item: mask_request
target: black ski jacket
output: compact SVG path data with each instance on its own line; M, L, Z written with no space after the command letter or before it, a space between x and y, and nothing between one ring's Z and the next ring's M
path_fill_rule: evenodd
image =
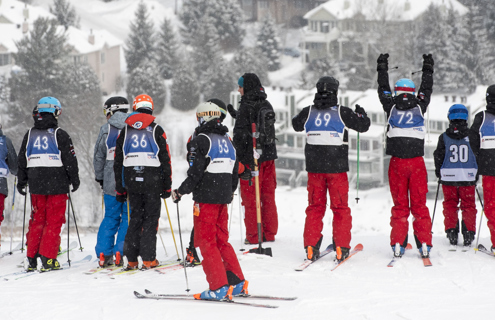
M474 148L473 149L477 158L478 168L478 174L480 175L495 176L495 149L480 149L480 135L479 131L484 119L483 112L481 111L476 114L473 122L470 129L474 140L471 144L476 146L476 152ZM486 108L486 112L493 114L495 114L495 103L488 103Z
M348 130L344 131L344 144L340 146L334 146L314 145L306 144L305 149L306 171L313 173L339 173L349 171L348 156ZM340 116L346 127L361 132L365 132L369 129L370 123L370 119L364 114L361 118L348 107L340 106ZM334 95L323 95L316 93L314 101L314 107L318 109L327 109L337 105L337 97ZM292 125L295 131L300 132L305 130L305 124L308 118L310 106L302 109L300 113L292 118Z
M222 135L226 135L229 129L217 121L212 120L199 127L195 131L197 135L188 144L188 149L190 152L189 160L191 164L187 172L187 177L178 189L180 195L193 193L193 200L199 203L220 204L227 204L231 202L232 196L237 187L238 181L238 160L236 159L235 165L231 174L225 173L211 173L205 171L210 162L210 158L207 156L210 149L210 140L200 133L206 134L211 133Z
M69 193L69 189L70 185L77 189L80 184L78 172L78 163L71 138L66 131L59 129L56 134L58 148L61 153L63 167L37 167L27 168L27 160L26 151L29 132L25 134L19 153L18 160L18 186L22 188L29 184L29 190L30 194L50 195ZM51 128L58 128L58 120L50 113L40 113L33 115L34 122L34 128L44 130Z
M430 102L433 85L433 72L429 70L423 70L421 85L417 96L410 94L402 94L393 98L389 82L388 72L385 69L378 71L378 95L388 120L392 108L395 104L397 109L402 110L407 110L415 107L419 105L424 116ZM421 140L416 138L396 137L391 138L387 137L386 142L386 154L403 159L424 156L424 139ZM390 128L387 125L387 132Z

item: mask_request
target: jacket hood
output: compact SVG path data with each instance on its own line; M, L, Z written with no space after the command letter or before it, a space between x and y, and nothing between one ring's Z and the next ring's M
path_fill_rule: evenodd
M43 112L35 115L33 115L34 123L34 127L37 129L45 129L58 127L58 121L54 116L52 113Z
M395 97L394 96L394 101L397 107L397 109L401 110L405 110L410 109L417 106L418 105L418 101L415 95L403 93Z
M125 121L125 123L134 128L140 130L147 128L151 123L157 118L153 116L145 113L134 112L129 115Z
M242 99L251 100L265 100L267 97L265 90L260 81L257 75L253 73L246 73L242 76L244 79L244 94Z
M315 108L320 109L326 109L337 105L338 102L337 95L333 93L316 93L315 95L314 104Z
M126 125L126 120L129 115L127 113L121 112L116 112L108 119L108 123L118 129L123 129Z
M487 103L487 108L486 106L487 111L493 114L495 114L495 102L491 103Z

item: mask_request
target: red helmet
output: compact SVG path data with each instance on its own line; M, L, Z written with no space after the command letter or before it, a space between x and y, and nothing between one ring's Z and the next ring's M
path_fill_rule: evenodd
M136 111L141 108L145 108L150 110L153 111L154 109L153 101L151 97L145 94L142 94L135 97L133 104L133 110Z

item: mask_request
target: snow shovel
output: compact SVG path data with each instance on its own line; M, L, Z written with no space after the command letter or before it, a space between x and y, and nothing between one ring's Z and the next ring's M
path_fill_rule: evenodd
M265 255L272 256L272 252L271 248L262 248L262 240L261 217L261 213L260 194L259 177L259 173L255 175L255 178L256 203L257 219L258 236L259 248L254 248L249 250L250 253L264 254ZM256 128L256 124L254 123L252 124L253 146L253 156L255 165L254 170L255 172L259 172L258 161L259 155L256 150L256 139L257 135Z

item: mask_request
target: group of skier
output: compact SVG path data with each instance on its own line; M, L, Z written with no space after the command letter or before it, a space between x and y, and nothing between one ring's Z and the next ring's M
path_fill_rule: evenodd
M189 167L186 178L177 189L172 189L172 169L167 137L163 128L155 122L153 99L144 93L134 98L132 108L124 97L110 97L102 107L107 123L101 127L94 150L95 179L103 190L105 214L98 232L95 250L101 268L117 264L128 270L139 268L138 256L142 259L141 268L153 268L160 264L156 257L156 240L162 200L171 197L177 204L185 194L192 193L194 225L186 261L191 264L202 264L210 288L194 297L198 299L224 299L247 293L248 286L233 248L228 241L228 204L232 201L240 177L240 192L245 216L246 244L275 241L278 229L278 218L275 196L276 183L275 162L277 155L275 140L275 114L259 78L254 73L246 73L238 79L238 88L241 98L238 111L216 98L200 103L196 112L198 125L186 144ZM9 172L18 176L17 191L25 197L28 184L33 206L27 236L27 271L37 270L40 257L42 270L60 269L57 259L61 228L65 221L65 211L70 194L79 188L77 160L71 138L57 124L63 108L57 98L45 97L39 100L33 112L34 126L25 134L18 157L9 139L0 133L0 224L3 219L4 200L7 194L6 178ZM308 203L303 237L307 260L319 259L328 191L333 215L332 243L339 263L349 256L351 239L352 217L348 202L348 129L366 133L371 123L363 107L356 105L354 110L338 104L339 80L325 75L318 80L313 105L303 108L292 120L294 131L306 131L305 159L308 176ZM423 55L422 81L418 92L410 79L400 79L395 83L393 95L389 84L388 67L388 54L380 54L377 63L379 99L387 116L386 154L391 156L388 174L392 199L390 244L395 257L402 257L408 243L408 217L412 212L415 243L423 258L428 258L432 245L432 223L426 203L427 173L424 160L425 115L433 90L434 61L431 54ZM434 154L436 173L444 193L445 230L451 245L457 245L459 229L463 232L464 246L471 246L476 230L476 216L475 193L478 176L483 175L484 205L494 253L495 235L495 85L487 89L487 109L475 115L473 125L468 129L468 109L457 103L448 110L449 128L440 137ZM229 128L222 124L228 112L235 120L233 140L228 135ZM459 202L462 213L461 224L457 215ZM202 263L195 248L199 248L203 259ZM261 213L261 228L257 214L259 209ZM253 186L252 178L260 182Z

